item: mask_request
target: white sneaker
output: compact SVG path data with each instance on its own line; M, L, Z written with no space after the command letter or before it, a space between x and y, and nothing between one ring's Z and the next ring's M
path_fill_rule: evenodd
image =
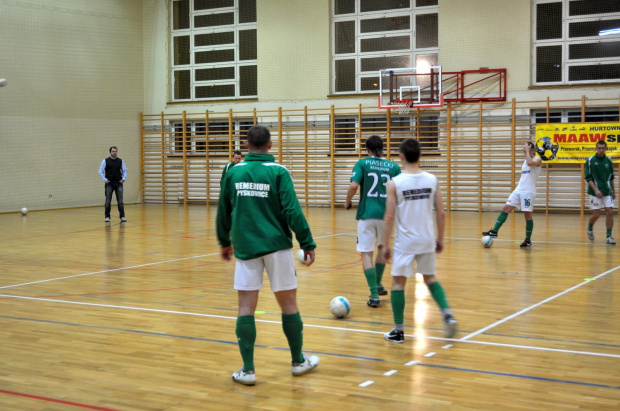
M594 235L592 230L587 230L587 236L590 241L594 241Z
M105 222L110 222L110 217L105 217Z
M616 242L614 238L610 236L611 237L607 237L606 244L612 245L616 245Z
M458 322L457 321L452 315L446 315L444 318L444 334L445 338L449 338L450 339L454 337L456 333L457 329Z
M121 219L121 222L126 222L127 221L125 217L121 217L120 221Z
M256 384L256 379L255 370L249 370L245 373L242 368L233 374L232 373L232 377L233 381L243 384L243 385L252 386Z
M304 361L301 363L292 362L292 374L295 376L300 376L305 374L315 368L319 364L320 360L319 356L314 355L307 357L304 354Z

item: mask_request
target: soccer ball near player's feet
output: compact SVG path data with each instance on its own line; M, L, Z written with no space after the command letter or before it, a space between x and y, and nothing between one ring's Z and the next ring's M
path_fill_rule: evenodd
M349 314L350 310L350 304L349 300L345 297L341 296L337 296L331 300L330 305L330 310L333 315L338 318L344 318Z
M481 244L486 248L490 248L492 246L493 242L493 238L490 236L483 236L481 240Z

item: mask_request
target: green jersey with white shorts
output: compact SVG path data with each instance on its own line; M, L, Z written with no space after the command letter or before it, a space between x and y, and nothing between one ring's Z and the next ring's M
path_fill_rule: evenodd
M360 183L360 200L358 206L356 217L357 220L370 219L383 219L385 211L385 207L387 195L386 190L386 186L389 180L401 173L400 167L395 163L383 158L378 158L373 156L359 160L354 167L350 181Z
M216 221L218 241L222 248L233 245L235 257L242 260L249 260L282 250L292 248L292 229L301 248L305 250L314 250L316 246L295 192L291 176L285 167L274 162L274 157L269 154L248 153L243 161L229 170L223 180L220 194Z
M595 155L588 158L585 163L585 178L586 182L593 181L595 185L602 194L604 196L611 196L611 183L614 179L613 170L613 164L610 158L606 156L600 158ZM588 183L587 193L592 196L595 196L595 193Z

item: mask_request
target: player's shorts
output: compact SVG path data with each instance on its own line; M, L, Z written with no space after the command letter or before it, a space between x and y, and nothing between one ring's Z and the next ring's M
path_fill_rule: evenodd
M297 288L297 281L295 265L292 250L290 249L285 249L253 259L247 260L236 259L234 283L234 290L251 291L263 289L263 273L266 270L270 283L272 292L291 290Z
M378 246L382 244L383 240L383 233L384 221L379 219L365 219L358 221L358 230L356 251L361 252L372 252Z
M595 196L590 196L590 207L592 210L596 210L604 208L613 208L614 204L614 200L613 200L612 196L604 196L601 198L599 198Z
M536 196L536 192L528 192L516 190L512 192L507 201L506 204L519 209L526 212L532 212L534 207L534 203Z
M415 255L411 254L404 254L394 250L392 259L391 272L391 276L403 276L409 279L414 273L418 272L425 275L434 275L436 272L436 253L434 252L419 254ZM416 268L414 271L414 260L416 264Z

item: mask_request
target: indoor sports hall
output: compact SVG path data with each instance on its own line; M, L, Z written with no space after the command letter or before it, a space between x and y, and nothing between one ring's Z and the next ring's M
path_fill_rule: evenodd
M586 232L592 214L586 160L594 155L597 141L605 141L612 166L614 194L620 192L620 3L611 0L67 0L0 0L0 140L3 146L0 186L0 410L65 410L350 409L360 407L427 410L446 409L614 409L620 408L620 252L605 237L619 238L618 201ZM303 353L321 357L318 367L302 377L290 375L291 359L278 305L266 277L256 311L256 386L239 385L230 378L242 363L235 333L238 303L233 287L235 263L221 260L215 224L223 171L238 150L246 156L245 135L255 123L269 127L273 145L269 153L288 170L317 245L314 265L296 264L297 300L304 325ZM367 155L363 142L373 134L383 137L385 157L399 164L399 143L412 136L422 144L421 168L437 176L446 212L444 250L437 255L437 273L459 326L454 338L445 338L441 312L419 274L407 283L404 344L384 340L394 323L390 295L381 296L381 305L372 309L357 244L356 194L351 211L344 207L353 167ZM525 144L532 141L542 164L537 182L530 247L519 247L527 233L522 211L510 212L490 248L481 246L482 231L490 230L521 178ZM105 184L97 173L113 145L126 166L123 223L114 197L109 222L104 220ZM350 314L335 319L328 306L336 295L350 300ZM390 291L389 263L382 283Z

